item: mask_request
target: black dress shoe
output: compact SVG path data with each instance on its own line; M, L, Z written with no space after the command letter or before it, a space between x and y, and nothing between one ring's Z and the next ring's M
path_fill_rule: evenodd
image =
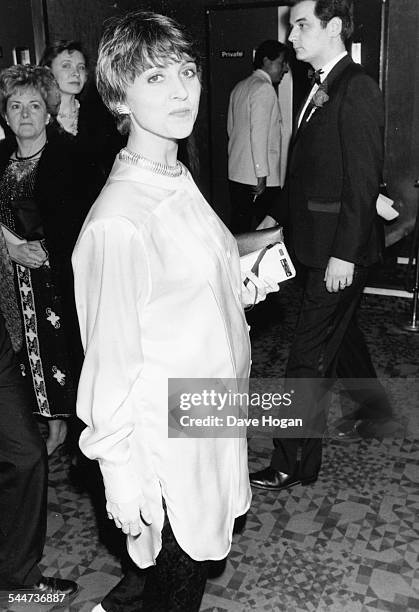
M250 484L254 487L269 490L278 491L290 488L297 485L301 485L305 486L314 483L317 479L317 474L309 477L299 477L282 473L270 467L268 467L260 471L250 474L249 478L250 480Z
M59 578L42 576L41 579L30 589L38 593L47 595L48 594L55 595L53 594L64 595L72 595L78 590L78 586L76 582L69 580Z

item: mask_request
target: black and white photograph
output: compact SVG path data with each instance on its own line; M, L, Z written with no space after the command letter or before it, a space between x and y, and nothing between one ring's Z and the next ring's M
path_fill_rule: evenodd
M0 612L414 612L419 603L419 0L2 0L0 7Z

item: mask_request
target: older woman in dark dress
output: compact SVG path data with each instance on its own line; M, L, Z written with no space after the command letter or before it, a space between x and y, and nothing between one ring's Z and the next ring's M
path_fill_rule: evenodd
M56 82L49 68L17 65L4 70L0 73L0 110L16 139L0 142L0 221L14 268L25 338L25 346L21 353L22 371L32 384L34 401L34 412L48 419L49 427L47 449L50 455L65 439L67 427L65 419L75 412L75 398L74 371L79 367L81 352L78 343L78 329L75 317L70 256L87 207L84 185L84 161L64 142L56 135L47 139L46 126L59 107L60 95Z

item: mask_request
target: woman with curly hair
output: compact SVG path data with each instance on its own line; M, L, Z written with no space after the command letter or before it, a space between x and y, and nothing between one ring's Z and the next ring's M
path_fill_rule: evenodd
M35 412L48 419L49 429L47 448L49 455L65 440L67 428L66 419L75 412L75 399L74 370L81 366L81 350L76 340L79 336L74 304L70 256L79 230L86 212L87 202L84 193L84 161L58 137L47 139L46 128L52 116L56 115L60 102L60 91L49 68L18 64L0 72L0 111L15 138L0 142L0 220L14 268L24 332L25 345L21 353L23 373L32 384Z

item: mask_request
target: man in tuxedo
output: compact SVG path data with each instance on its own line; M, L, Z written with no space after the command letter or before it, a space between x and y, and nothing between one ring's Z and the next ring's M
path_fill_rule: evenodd
M299 484L308 484L316 480L321 466L322 442L327 416L327 393L335 377L345 378L348 392L360 408L337 434L358 433L365 436L383 435L393 427L392 411L383 388L378 381L362 334L356 322L356 311L366 280L369 266L379 260L381 243L376 206L382 174L384 117L382 96L376 83L347 54L345 46L353 31L351 0L295 0L290 12L291 30L290 37L298 60L308 62L315 71L311 90L297 117L286 181L282 195L288 203L290 215L290 238L304 278L304 291L299 319L286 370L286 386L295 391L293 402L294 417L301 414L306 423L307 438L275 439L271 466L250 476L252 486L272 490L280 490ZM271 227L279 217L274 206L260 227Z
M228 171L232 216L230 228L234 234L251 231L254 216L260 222L280 191L281 135L281 112L275 87L280 83L284 75L288 71L287 52L286 46L275 40L266 40L257 48L254 59L254 71L250 76L236 84L230 95L227 126L229 140L228 145Z
M34 595L54 597L71 595L77 591L77 584L73 581L43 576L38 565L43 553L46 533L47 499L47 461L46 448L31 410L31 406L16 354L22 346L23 335L14 287L13 270L1 229L0 230L0 493L0 608L2 597L1 591L7 591L4 595L9 604L8 595L19 589L30 590Z

